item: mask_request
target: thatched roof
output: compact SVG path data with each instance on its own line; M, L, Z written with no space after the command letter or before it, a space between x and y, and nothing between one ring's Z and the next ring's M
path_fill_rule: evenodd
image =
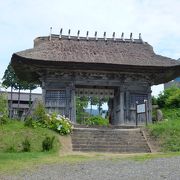
M81 68L81 65L86 65L86 68L90 67L94 65L97 70L103 67L107 67L110 69L112 66L113 71L119 70L119 68L125 67L136 68L138 67L147 69L148 67L152 69L155 68L174 68L180 71L180 62L166 57L155 54L151 45L139 39L132 40L130 39L127 40L117 39L115 41L112 39L107 39L107 41L100 39L96 40L93 38L88 39L80 37L79 41L76 37L72 37L69 40L68 36L63 36L60 38L56 35L52 35L50 41L49 37L39 37L34 40L34 48L15 53L12 57L12 64L16 72L20 70L22 64L28 64L29 67L32 64L38 64L44 66L45 64L50 65L54 65L57 67L63 65L63 68L71 69L72 65Z

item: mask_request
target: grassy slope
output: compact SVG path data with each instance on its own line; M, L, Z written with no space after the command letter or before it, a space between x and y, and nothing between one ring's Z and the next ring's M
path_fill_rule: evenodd
M5 125L0 126L0 152L7 152L9 148L13 147L15 150L15 152L20 152L22 149L22 143L25 139L27 137L30 142L31 146L31 152L38 152L42 151L42 142L46 136L51 136L49 137L55 136L54 146L53 150L56 151L57 151L59 147L58 134L50 130L43 128L37 127L39 128L34 128L24 127L24 125L22 122L16 121L11 121L11 122Z
M149 132L150 130L151 135L158 139L158 140L161 144L162 148L162 151L180 151L180 108L176 108L178 109L164 109L162 110L164 115L164 121L150 125L148 126Z

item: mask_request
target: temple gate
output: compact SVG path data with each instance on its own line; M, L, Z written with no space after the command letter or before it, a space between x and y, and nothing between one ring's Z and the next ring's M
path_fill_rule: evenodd
M147 102L147 114L142 114L138 116L138 123L145 123L146 118L148 122L152 122L151 86L154 85L166 82L180 75L180 62L161 56L155 54L151 46L142 40L141 36L137 39L133 39L131 34L130 39L116 38L113 32L113 38L98 38L95 36L94 38L74 36L55 35L51 34L50 36L36 38L34 42L34 48L13 54L11 63L20 79L24 79L30 82L36 82L41 83L43 92L43 101L48 112L55 112L60 113L70 118L71 121L76 122L76 105L75 101L76 95L81 96L88 96L109 97L108 107L109 107L111 122L113 125L136 124L136 104Z

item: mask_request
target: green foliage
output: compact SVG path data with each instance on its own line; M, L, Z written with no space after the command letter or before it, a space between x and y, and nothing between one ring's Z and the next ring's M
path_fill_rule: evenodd
M9 119L8 118L8 105L7 94L3 93L0 93L0 125L7 123Z
M89 115L86 111L85 113L85 109L88 105L88 97L76 97L76 114L77 122L81 124L81 123L84 118L85 117Z
M3 79L2 85L6 88L10 87L15 88L16 88L17 82L17 78L15 74L14 70L10 64L9 64L7 68L4 73L4 75L2 79Z
M167 89L162 93L160 93L158 98L157 99L157 104L158 104L160 108L168 107L169 108L176 108L180 107L180 88L179 88L175 86L174 86L172 87L171 87Z
M73 126L71 124L69 119L64 116L58 115L56 113L50 114L46 114L45 108L41 102L38 102L37 106L36 107L35 111L33 115L33 117L27 117L25 121L25 126L32 127L37 128L35 127L40 127L47 128L51 129L57 132L62 135L67 135L71 133Z
M58 115L57 116L54 112L52 115L48 115L48 117L45 123L47 127L57 132L62 135L67 135L71 133L72 131L73 126L72 125L70 122L70 120L64 116Z
M12 146L16 153L17 152L22 152L22 143L27 136L31 146L31 152L41 152L42 150L42 141L46 138L44 137L48 136L50 137L55 136L53 151L57 151L59 148L59 138L57 133L50 130L46 128L38 127L35 128L25 127L23 122L13 120L2 126L0 126L0 152L5 152Z
M53 146L53 144L55 137L54 136L51 138L47 136L43 141L42 143L42 147L43 151L48 151L52 150Z
M149 129L151 135L157 139L159 141L160 141L162 148L163 151L180 151L180 108L175 108L177 109L162 109L164 116L164 121L155 123L155 124L148 125L148 129Z
M25 126L30 127L34 127L33 124L33 118L30 116L29 116L25 119L24 124Z
M110 123L109 122L108 120L103 118L104 117L98 116L91 116L91 117L87 119L84 123L87 125L95 125L106 126Z
M152 97L152 105L157 105L157 98L153 96Z
M86 124L87 120L88 122L89 117L91 114L92 109L92 105L97 105L99 113L100 116L102 108L103 103L107 102L108 100L108 98L91 97L76 97L76 118L78 123L81 124ZM85 113L85 108L87 108L88 104L89 103L90 103L91 109L90 108L90 113L86 112Z
M30 152L30 142L28 138L26 136L26 138L22 143L22 151L25 152Z
M14 145L10 145L5 151L5 152L12 153L17 152L17 150L16 150Z
M45 108L42 102L40 100L37 104L33 114L33 119L36 120L36 121L42 123L40 124L44 124L48 117L47 117Z

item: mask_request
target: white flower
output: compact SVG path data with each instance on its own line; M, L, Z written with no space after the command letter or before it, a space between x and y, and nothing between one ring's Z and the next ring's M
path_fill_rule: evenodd
M60 125L57 127L57 131L58 129L60 131L62 127L62 125Z
M62 116L58 114L56 117L57 120L61 120L62 118Z

